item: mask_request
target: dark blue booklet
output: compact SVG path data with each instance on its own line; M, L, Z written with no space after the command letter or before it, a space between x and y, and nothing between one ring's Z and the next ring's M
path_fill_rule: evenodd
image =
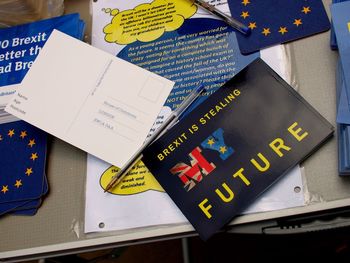
M325 119L291 87L261 59L256 59L214 93L204 102L183 118L180 122L152 144L143 153L143 161L152 173L204 240L208 238L228 223L288 171L307 157L323 142L333 134L334 130L331 124Z

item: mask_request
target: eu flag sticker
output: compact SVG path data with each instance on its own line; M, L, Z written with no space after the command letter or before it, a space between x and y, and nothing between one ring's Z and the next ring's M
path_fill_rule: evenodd
M232 16L246 25L251 29L251 34L248 36L236 33L241 53L246 54L274 45L291 41L325 31L330 29L330 23L322 2L321 0L242 0L230 0L228 2Z
M32 200L41 197L45 186L45 181L46 143L46 133L23 121L17 121L15 122L0 124L0 204L11 202Z

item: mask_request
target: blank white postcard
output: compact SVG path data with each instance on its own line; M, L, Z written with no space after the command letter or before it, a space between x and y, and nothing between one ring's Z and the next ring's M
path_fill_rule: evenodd
M174 83L166 79L73 38L56 30L51 35L22 82L20 88L11 99L5 110L10 113L73 145L114 165L120 167L132 156L143 143L150 129L172 88Z

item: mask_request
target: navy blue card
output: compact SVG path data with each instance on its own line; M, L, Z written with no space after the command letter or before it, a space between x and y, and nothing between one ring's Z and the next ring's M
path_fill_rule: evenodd
M38 210L38 208L30 208L32 209L27 209L18 211L14 211L10 213L13 215L22 216L32 216L36 214Z
M144 151L142 160L203 239L208 238L239 214L261 194L293 167L312 153L324 141L333 134L333 127L309 104L265 63L260 59L256 59L209 97L176 125L153 143Z
M30 203L33 200L24 200L22 201L16 201L10 202L0 203L0 215L3 215L12 211L13 211L18 208L19 210L21 206L24 206Z
M38 199L42 194L45 188L45 173L46 151L46 144L47 134L33 126L23 121L17 121L0 125L0 169L1 173L0 182L0 203L4 203L18 201L24 201L34 199Z
M16 214L27 215L32 215L33 210L38 210L42 202L42 198L38 198L38 199L22 201L16 201L12 202L0 203L0 215L9 214L7 213Z
M35 214L38 210L42 202L42 198L41 198L31 201L24 206L20 207L17 208L10 212L13 215L26 215L31 216Z
M38 209L42 203L42 202L44 195L46 195L48 191L48 184L47 179L45 174L44 179L43 191L41 197L37 199L31 200L25 204L21 206L17 207L14 210L13 208L13 212L19 212L23 210L25 210L26 211L22 214L26 214L26 212L30 209Z
M31 209L38 208L40 205L42 201L42 198L37 198L39 199L30 200L29 202L22 206L18 207L17 208L13 210L13 212L18 211Z
M330 28L330 23L322 2L321 0L296 0L292 1L288 0L228 0L228 2L232 16L250 28L252 32L248 37L237 32L237 37L240 49L243 54L247 54L274 45L291 41L325 31Z

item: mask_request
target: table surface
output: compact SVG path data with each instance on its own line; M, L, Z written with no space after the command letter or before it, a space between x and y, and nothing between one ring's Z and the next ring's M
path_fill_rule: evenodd
M0 260L15 258L20 259L25 257L67 253L132 244L136 242L147 242L153 240L159 240L194 234L193 229L190 225L181 225L162 227L141 228L136 230L106 233L92 234L87 235L83 233L85 194L86 153L56 138L51 137L48 146L47 174L50 187L50 191L38 213L33 217L22 217L6 216L0 219ZM299 93L328 120L335 126L335 70L338 57L338 53L331 50L329 45L330 31L290 43L288 47L292 67L293 83L297 83ZM350 178L339 177L337 170L337 140L336 135L302 164L307 189L306 194L307 206L241 216L232 223L233 227L240 224L294 215L336 207L344 207L350 203ZM85 0L65 1L66 13L80 12L81 16L87 23L87 32L91 32L91 18L88 11L89 1ZM331 0L324 0L325 6L328 13Z

